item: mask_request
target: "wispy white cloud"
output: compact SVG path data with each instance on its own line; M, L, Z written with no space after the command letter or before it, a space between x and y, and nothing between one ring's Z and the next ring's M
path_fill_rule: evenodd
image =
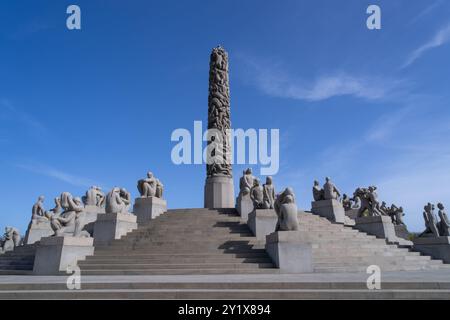
M438 0L433 2L422 10L419 14L412 19L410 23L412 24L417 22L419 20L428 15L437 8L444 3L444 0Z
M41 134L47 132L47 128L39 121L30 114L18 108L12 104L9 100L5 99L0 99L0 107L8 111L13 116L14 120L18 121L25 125L36 133Z
M241 58L241 59L246 64L252 84L257 87L266 94L277 97L287 98L310 101L321 101L340 96L352 96L369 100L377 100L386 98L395 92L396 89L406 84L402 81L374 75L357 75L344 72L339 72L321 75L312 80L295 77L291 75L276 64L259 64L255 59Z
M406 68L412 64L424 54L428 51L435 48L439 47L445 44L450 41L450 24L449 24L438 30L434 36L428 41L415 50L410 54L405 62L402 66L402 68Z
M71 174L57 169L49 166L37 164L16 164L15 166L22 169L38 174L53 178L74 186L79 187L89 187L93 185L97 185L101 186L101 184L91 179Z

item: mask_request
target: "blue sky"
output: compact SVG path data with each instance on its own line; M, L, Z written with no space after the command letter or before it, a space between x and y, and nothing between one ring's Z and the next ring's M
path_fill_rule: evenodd
M209 56L212 47L222 43L230 55L232 125L236 128L280 128L280 172L273 178L278 189L291 185L296 191L300 208L310 209L312 180L331 176L340 189L351 194L357 186L377 185L382 199L405 207L407 224L415 232L423 229L422 210L424 203L442 201L450 207L450 90L450 3L444 0L424 1L324 1L215 1L45 1L1 1L0 6L0 181L0 225L17 225L24 233L31 214L31 207L41 193L47 197L46 206L50 210L54 197L65 190L81 196L92 183L108 189L116 185L128 188L136 196L136 181L150 169L164 182L169 208L202 207L205 170L203 165L177 166L171 163L170 153L174 143L170 141L172 130L179 128L193 129L193 120L206 120ZM82 14L82 31L69 31L66 27L66 7L71 4L80 5ZM382 30L369 31L366 27L366 9L370 3L380 5L382 12ZM234 166L236 184L244 166Z

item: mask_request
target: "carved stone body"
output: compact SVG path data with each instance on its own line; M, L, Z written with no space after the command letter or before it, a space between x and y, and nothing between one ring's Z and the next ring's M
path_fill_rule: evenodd
M64 211L61 215L57 216L53 216L51 219L51 226L55 233L55 236L66 236L83 237L87 237L90 235L85 231L83 229L85 225L84 218L85 215L83 211L84 209L81 199L75 198L68 192L61 193L61 205Z
M434 210L435 208L433 204L429 203L424 207L423 218L424 216L425 225L426 229L425 230L419 237L438 237L440 236L439 231L439 229L437 225L437 219L435 215Z
M231 128L230 115L230 101L228 67L228 53L220 46L213 49L210 58L209 91L208 102L208 128L211 134L208 140L208 144L220 142L217 147L211 148L212 153L208 153L207 173L207 177L220 176L225 176L232 177L231 158L229 136L227 130Z
M86 191L86 195L82 197L83 203L87 206L96 206L101 208L104 207L105 201L105 196L100 187L94 186L93 186L88 190Z
M128 213L127 209L129 205L130 204L125 203L123 198L121 197L120 188L116 187L115 187L108 193L106 197L106 201L105 212L108 213Z
M276 231L293 231L298 230L299 226L298 221L298 210L297 206L295 202L295 195L292 188L286 188L283 192L277 195L274 205L274 208L277 214L278 218L277 226L276 227Z
M255 179L254 181L254 185L250 192L250 199L251 197L253 203L254 209L262 209L264 205L264 200L263 189L260 185L259 179Z
M263 186L263 205L264 209L272 209L274 208L275 196L275 188L273 184L273 178L269 176L266 178L266 182Z
M163 190L163 186L161 182L157 179L154 177L152 172L148 172L147 174L147 178L139 180L137 186L138 190L142 198L155 197L162 198Z
M327 176L326 181L323 187L324 197L325 200L330 200L335 199L333 200L338 200L341 194L340 193L340 192L335 185L331 182L330 177L329 179Z
M5 232L3 238L0 249L0 254L2 254L9 251L13 251L15 247L19 246L21 242L21 238L19 230L15 228L9 226L5 228Z
M439 231L441 236L446 236L446 237L450 236L450 221L445 211L444 205L442 203L438 203L438 207L439 211L438 210L438 215L440 219L439 226Z
M319 182L316 179L314 182L313 190L312 188L313 196L314 201L318 201L325 200L324 195L324 191L320 186Z

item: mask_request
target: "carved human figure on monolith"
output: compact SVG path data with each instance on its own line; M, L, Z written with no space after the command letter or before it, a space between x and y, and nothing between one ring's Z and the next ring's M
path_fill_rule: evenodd
M54 236L63 236L86 237L91 236L85 231L83 229L85 225L84 220L84 207L81 198L74 198L69 192L65 192L61 194L61 205L64 211L58 216L53 216L51 219L51 226L55 233Z
M341 194L340 192L334 184L329 177L326 177L326 181L323 187L324 197L325 200L338 200Z
M298 221L298 209L295 200L295 195L292 188L287 187L282 193L277 195L274 205L274 208L278 217L277 227L275 231L293 231L298 230L299 226Z
M419 237L438 237L440 236L439 231L437 224L437 219L435 215L434 210L435 208L433 204L429 203L428 204L424 206L424 210L423 215L426 229L425 230Z
M82 199L83 203L87 206L93 206L100 207L100 208L104 207L105 201L105 196L100 187L96 186L92 186L86 191L86 195L82 197Z
M5 228L5 231L0 249L0 254L2 254L9 251L13 251L15 247L19 246L21 241L21 238L19 230L13 227L9 226Z
M152 197L156 197L157 191L157 180L154 176L152 172L148 172L147 174L147 178L142 179L138 181L137 187L139 192L140 192L141 197L145 198ZM161 192L162 194L162 189Z
M263 188L261 187L259 179L255 178L254 181L254 185L250 192L250 198L252 199L253 203L254 209L262 209L264 204L263 201L264 201Z
M131 193L126 190L125 188L121 188L120 191L120 197L123 203L125 204L126 208L126 212L130 212L131 200ZM161 192L161 197L162 195L162 190Z
M267 176L269 177L266 177L266 182L263 186L263 207L266 209L272 209L274 208L275 196L275 188L273 184L273 180L271 176Z
M439 231L441 236L450 236L450 221L447 216L444 205L442 203L438 203L437 206L439 210L438 213L439 219L440 217L439 227Z
M319 181L315 180L314 183L312 190L313 194L313 197L314 201L318 201L325 200L324 195L324 191L320 186Z

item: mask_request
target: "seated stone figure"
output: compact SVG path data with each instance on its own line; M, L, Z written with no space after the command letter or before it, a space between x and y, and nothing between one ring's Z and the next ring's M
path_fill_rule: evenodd
M85 225L84 220L85 213L83 204L80 198L74 198L69 192L65 192L61 194L60 200L61 204L64 211L58 216L53 216L51 219L51 226L54 232L55 232L54 236L63 236L86 237L90 236L88 232L83 229Z
M330 178L328 177L326 177L326 181L323 187L324 197L325 200L338 200L341 194L340 192L334 184L335 183L332 183Z
M439 231L441 236L446 236L446 237L450 236L450 221L447 216L444 205L442 203L438 203L437 207L438 207L439 210L438 213L440 220L438 227L439 225Z
M264 205L264 202L263 189L260 184L259 179L255 178L254 181L254 185L250 192L250 197L253 203L254 209L262 209Z
M130 192L128 192L125 188L121 188L120 191L120 196L123 202L125 203L126 207L126 212L130 212L131 200L131 196ZM162 191L161 194L162 196Z
M267 176L269 177L266 177L266 182L263 186L263 205L264 209L272 209L274 208L275 196L275 188L273 184L273 180L271 176Z
M292 188L286 188L283 192L277 195L274 206L278 219L275 231L295 231L299 229L298 218L298 210L297 206L295 202L295 195Z
M249 194L254 185L254 181L255 177L252 174L252 170L253 169L249 168L243 171L243 175L240 179L240 183L239 184L240 188L239 197Z
M86 195L82 197L83 203L87 206L96 206L101 208L104 207L105 201L105 196L100 187L96 186L92 186L86 193Z
M138 191L139 191L142 198L155 197L162 198L163 186L161 182L159 180L154 177L152 172L148 172L147 174L147 178L139 180L137 185Z
M13 251L15 247L19 246L21 242L21 238L19 230L15 228L9 226L5 228L5 232L3 238L0 249L0 254L2 254L9 251Z
M115 187L107 194L106 199L105 213L121 213L125 214L129 213L128 211L129 203L126 202L126 199L122 198L121 193L121 189L117 187Z
M315 179L312 191L313 193L313 197L314 201L320 201L325 200L324 195L324 191L320 186L319 182L316 180Z
M434 213L434 209L435 209L434 205L430 203L428 203L424 208L423 216L424 218L426 230L423 233L418 236L421 237L438 237L440 236L439 231L437 224L437 219Z
M33 205L32 210L32 223L39 223L44 221L48 221L48 215L45 209L43 204L45 199L44 196L39 196L37 202Z

